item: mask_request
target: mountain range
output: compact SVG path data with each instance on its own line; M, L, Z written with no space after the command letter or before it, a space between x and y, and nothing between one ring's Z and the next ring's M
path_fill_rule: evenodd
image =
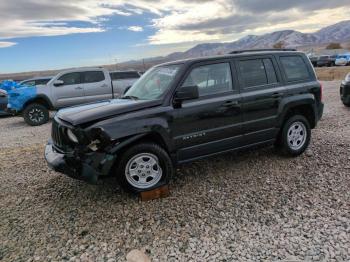
M195 57L210 56L220 54L225 54L235 50L244 49L250 49L271 48L278 43L283 43L284 48L296 48L304 50L309 50L315 47L323 47L320 49L324 49L325 45L332 42L341 43L344 48L350 49L350 19L324 28L312 33L304 33L293 30L287 30L274 32L262 35L248 35L236 41L223 43L207 43L199 44L184 52L177 52L164 56L154 57L142 60L136 60L120 63L117 65L103 65L108 69L113 70L117 69L122 70L127 69L144 70L154 65L165 62L189 58ZM0 79L7 79L11 78L16 79L26 79L35 76L53 75L62 70L52 70L50 71L46 71L11 74L4 74L0 75Z
M163 58L166 60L173 60L184 59L194 57L208 56L228 53L234 50L245 49L252 49L271 48L278 43L282 43L284 48L296 48L302 46L308 46L324 44L334 42L341 43L350 41L350 19L324 28L313 33L304 33L293 30L278 31L261 35L248 35L234 42L220 43L207 43L199 44L192 48L184 52L179 52L173 53ZM161 59L158 56L155 60Z

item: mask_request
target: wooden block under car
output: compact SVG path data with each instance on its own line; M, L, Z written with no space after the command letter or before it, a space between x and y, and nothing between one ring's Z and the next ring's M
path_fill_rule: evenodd
M168 197L170 195L169 186L167 185L150 191L143 192L142 191L140 195L142 201L148 201L157 199L164 198Z

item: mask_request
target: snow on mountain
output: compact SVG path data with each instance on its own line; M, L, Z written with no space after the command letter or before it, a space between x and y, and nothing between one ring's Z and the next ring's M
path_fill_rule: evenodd
M179 52L171 54L166 58L173 60L188 58L193 57L209 56L228 53L234 50L247 49L272 48L277 43L282 42L286 48L294 48L299 46L317 44L321 44L333 42L338 42L350 40L350 19L324 28L314 33L303 33L293 30L289 30L279 31L258 36L256 35L249 35L233 42L227 43L210 43L200 44L192 48L185 52Z

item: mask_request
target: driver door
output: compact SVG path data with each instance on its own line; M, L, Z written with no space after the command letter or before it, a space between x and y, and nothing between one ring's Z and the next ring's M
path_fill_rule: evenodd
M182 102L181 107L174 109L173 132L173 142L178 153L178 158L179 162L184 162L188 160L228 150L241 146L242 126L242 115L240 105L241 100L238 85L232 73L233 63L229 60L224 60L195 65L187 76L182 86L191 86L196 85L199 89L199 98Z
M73 72L64 74L57 79L63 81L64 84L60 86L53 86L53 90L55 99L55 107L60 108L67 107L75 105L82 104L85 102L84 90L81 81L82 76L80 72Z

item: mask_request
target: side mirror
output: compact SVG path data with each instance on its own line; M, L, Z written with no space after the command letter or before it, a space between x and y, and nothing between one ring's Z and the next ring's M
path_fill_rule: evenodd
M60 80L55 80L57 81L54 81L53 85L56 87L63 86L64 85L64 81Z
M185 86L180 88L175 94L175 102L180 102L182 101L195 99L199 98L199 89L197 85L193 85L195 86Z

